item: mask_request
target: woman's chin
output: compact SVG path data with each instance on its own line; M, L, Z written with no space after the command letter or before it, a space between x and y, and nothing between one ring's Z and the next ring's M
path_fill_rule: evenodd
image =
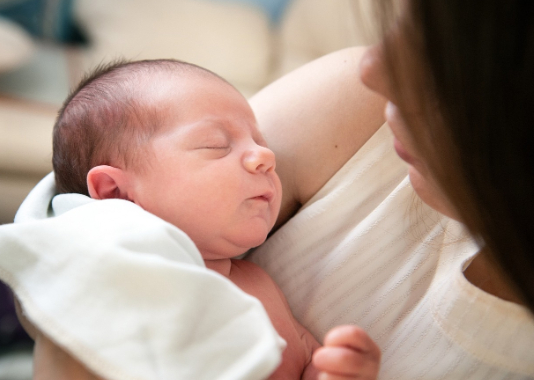
M409 166L409 175L410 181L415 192L420 197L422 201L435 210L453 219L458 220L457 214L452 205L439 188L434 180L424 176L416 169L413 166Z

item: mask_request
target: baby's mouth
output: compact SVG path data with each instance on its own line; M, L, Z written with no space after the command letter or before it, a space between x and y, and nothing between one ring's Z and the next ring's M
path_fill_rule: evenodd
M269 202L273 199L274 195L272 192L268 192L264 193L254 197L252 197L252 199L262 201Z

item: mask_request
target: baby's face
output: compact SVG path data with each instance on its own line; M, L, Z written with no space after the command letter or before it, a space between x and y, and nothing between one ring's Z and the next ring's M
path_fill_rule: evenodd
M138 172L132 177L135 202L148 211L175 225L187 233L197 246L205 259L215 259L236 256L262 243L275 222L279 211L281 200L281 183L275 171L275 156L266 144L257 127L254 115L246 100L232 87L216 79L195 77L188 79L181 78L174 86L172 78L162 85L156 98L165 99L167 106L163 115L164 125L151 140L144 170Z

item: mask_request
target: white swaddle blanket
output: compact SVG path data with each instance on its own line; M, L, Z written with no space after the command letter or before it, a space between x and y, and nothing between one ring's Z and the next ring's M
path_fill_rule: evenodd
M130 379L142 380L167 379L264 379L279 365L285 343L277 334L260 302L242 291L227 279L207 269L195 245L182 231L127 201L119 200L96 201L80 194L65 194L54 197L54 176L48 175L29 195L16 217L16 224L0 226L0 278L13 289L21 303L25 317L53 340L71 353L95 373L109 380Z

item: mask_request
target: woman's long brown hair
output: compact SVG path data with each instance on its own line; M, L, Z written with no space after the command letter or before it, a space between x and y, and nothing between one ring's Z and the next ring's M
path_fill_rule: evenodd
M408 0L398 21L384 38L384 48L389 71L396 93L396 98L414 137L434 176L469 230L489 252L529 308L534 312L534 2L530 0L482 1L447 0ZM388 1L382 1L383 10L392 10ZM404 50L398 49L398 36L402 36ZM412 109L415 102L417 110Z

